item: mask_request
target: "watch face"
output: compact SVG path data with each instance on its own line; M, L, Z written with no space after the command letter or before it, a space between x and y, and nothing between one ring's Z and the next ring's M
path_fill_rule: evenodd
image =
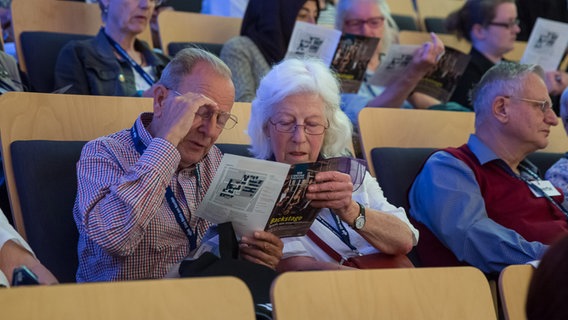
M365 223L365 217L363 216L359 216L355 221L355 228L358 229L362 229L364 227Z

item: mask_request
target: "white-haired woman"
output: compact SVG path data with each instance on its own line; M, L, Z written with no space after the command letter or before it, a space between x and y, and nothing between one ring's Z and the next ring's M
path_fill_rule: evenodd
M102 13L103 26L95 38L87 40L71 41L60 52L55 69L55 84L56 88L72 85L66 93L81 94L119 96L138 96L151 87L155 80L159 79L162 70L169 61L168 57L152 51L148 44L135 38L148 27L154 9L163 0L98 0Z
M352 127L348 118L339 108L339 88L337 80L324 64L316 60L305 60L289 59L278 64L262 79L254 101L248 131L251 138L251 151L256 157L291 164L310 162L323 158L339 156L343 154L351 138ZM344 257L380 252L392 254L407 254L417 242L418 233L409 222L403 209L395 207L388 203L375 179L367 171L356 189L350 176L333 170L316 174L316 183L309 187L306 196L311 202L311 207L322 208L310 230L319 238ZM279 271L347 268L331 257L311 239L305 236L284 239L284 255L278 267ZM360 217L364 211L364 220Z
M376 52L371 59L367 68L367 75L365 81L357 94L343 94L341 106L353 123L357 123L358 112L365 107L385 107L398 108L402 106L409 108L427 108L441 102L424 94L413 93L414 88L423 77L436 63L438 58L444 51L444 46L441 40L435 35L431 35L432 40L423 44L416 52L403 77L385 87L372 86L366 82L376 70L380 64L380 58L386 54L391 44L398 43L398 28L392 17L386 0L340 0L337 6L336 28L344 33L354 34L380 38Z

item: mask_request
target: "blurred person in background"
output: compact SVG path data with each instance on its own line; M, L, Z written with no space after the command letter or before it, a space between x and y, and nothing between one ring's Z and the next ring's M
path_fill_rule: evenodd
M65 93L76 94L104 95L115 96L141 96L143 92L150 88L159 77L169 58L152 50L147 43L135 38L147 29L155 7L161 4L163 0L99 0L104 25L94 39L69 42L60 52L55 69L55 86L59 88L69 85L73 86Z

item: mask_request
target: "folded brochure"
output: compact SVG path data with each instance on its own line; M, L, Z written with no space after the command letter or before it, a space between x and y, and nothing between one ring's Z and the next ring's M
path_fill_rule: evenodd
M364 160L342 157L318 160L314 163L306 163L291 165L272 161L256 159L229 154L225 154L210 187L195 214L213 223L222 223L231 221L238 237L250 235L255 231L262 230L268 231L280 237L304 236L316 217L320 209L310 206L310 201L305 196L309 185L315 182L315 176L317 172L328 171L337 171L350 174L352 179L361 182L366 170Z

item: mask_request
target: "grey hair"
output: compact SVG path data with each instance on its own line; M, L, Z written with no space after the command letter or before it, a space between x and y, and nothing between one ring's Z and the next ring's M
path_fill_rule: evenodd
M324 139L320 155L324 157L332 157L344 155L352 136L352 125L345 113L339 107L340 99L339 82L331 70L320 60L310 59L287 59L274 66L270 72L261 80L260 85L256 93L256 97L252 102L252 109L248 129L248 133L251 139L251 152L256 158L265 159L270 159L274 155L267 132L268 120L274 114L276 105L289 96L300 93L313 93L319 95L324 103L324 113L330 127L324 132Z
M197 48L187 48L178 52L172 60L166 66L163 71L160 79L157 83L161 84L168 88L177 90L177 86L181 83L183 78L190 73L195 66L200 62L204 62L210 65L214 69L216 73L229 79L231 79L231 71L223 61L213 54L205 50Z
M372 3L376 5L384 16L386 20L383 38L380 40L381 44L381 54L386 54L391 44L398 43L398 35L399 29L396 23L392 17L391 12L386 0L339 0L339 1L336 7L336 13L335 28L342 31L346 14L355 6L360 3Z
M489 69L483 76L478 84L473 88L471 101L472 100L476 118L476 126L479 120L483 120L489 113L490 107L497 96L507 95L508 96L515 96L521 93L524 89L524 81L521 81L530 74L535 74L544 80L544 71L539 65L531 64L521 64L514 62L502 61Z

